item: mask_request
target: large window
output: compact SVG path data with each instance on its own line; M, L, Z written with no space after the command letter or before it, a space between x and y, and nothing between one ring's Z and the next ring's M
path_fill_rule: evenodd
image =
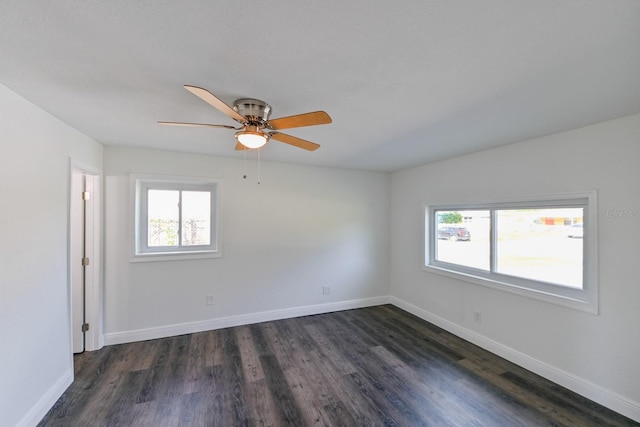
M220 255L218 239L219 182L165 178L145 178L135 177L135 251L134 260L184 259L185 256L210 257Z
M597 313L597 271L595 193L582 193L541 199L510 201L506 202L434 206L427 207L425 211L425 265L427 269L473 282Z

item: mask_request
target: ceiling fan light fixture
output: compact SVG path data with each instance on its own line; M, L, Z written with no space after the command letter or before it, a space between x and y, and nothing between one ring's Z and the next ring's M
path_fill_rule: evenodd
M245 98L236 100L232 108L205 88L189 85L183 87L199 98L242 125L240 128L228 125L223 125L203 123L177 122L160 121L159 123L164 125L185 126L195 126L232 129L236 130L235 137L237 141L235 150L243 150L261 148L272 139L299 148L309 151L317 150L321 145L297 137L281 133L279 130L332 123L331 117L325 111L318 111L278 118L273 120L268 120L272 109L266 102L251 98Z
M234 134L238 142L250 149L254 149L259 148L265 145L268 141L269 137L262 132L257 126L247 126L246 130L239 131Z

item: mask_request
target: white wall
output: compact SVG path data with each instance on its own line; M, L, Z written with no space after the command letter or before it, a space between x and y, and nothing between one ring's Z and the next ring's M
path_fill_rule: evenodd
M391 293L398 304L518 361L615 409L640 419L640 371L638 364L640 353L640 289L636 267L640 250L640 174L638 164L640 157L640 114L563 133L397 172L392 175L391 254ZM575 191L593 189L598 191L600 315L592 315L422 271L422 240L423 204L458 203L470 201L489 201L529 195ZM482 324L473 322L474 310L482 313Z
M70 342L67 269L68 199L70 158L100 170L102 164L102 146L71 128L25 100L0 84L0 233L2 240L0 247L0 383L0 424L9 426L35 424L56 400L72 379L72 360Z
M389 271L389 174L261 162L261 184L256 183L257 164L248 159L246 169L243 160L161 151L107 147L105 151L106 208L105 297L105 328L107 344L162 336L343 307L346 301L358 304L375 304L388 295ZM214 259L131 263L129 259L131 243L130 222L132 215L129 177L130 173L212 177L222 179L222 258ZM214 295L214 306L205 305L206 295ZM322 295L323 284L331 286L331 295Z

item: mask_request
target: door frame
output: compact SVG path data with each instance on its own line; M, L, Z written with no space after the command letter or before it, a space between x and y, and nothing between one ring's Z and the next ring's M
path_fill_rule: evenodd
M86 205L85 224L85 255L91 259L89 265L85 267L85 320L90 326L84 337L84 343L85 351L94 351L104 347L103 318L103 182L102 171L82 163L70 159L68 187L68 237L67 253L68 303L69 341L71 352L71 356L73 360L73 322L82 321L73 317L73 300L72 263L81 261L80 257L74 255L73 260L71 250L72 228L72 197L81 197L81 195L75 195L71 194L73 176L74 171L82 173L86 176L86 189L92 193Z

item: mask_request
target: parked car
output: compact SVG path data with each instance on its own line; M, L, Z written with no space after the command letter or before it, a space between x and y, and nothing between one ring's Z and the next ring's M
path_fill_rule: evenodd
M569 229L567 233L567 237L572 238L583 238L584 234L583 224L573 224L573 225L569 227Z
M468 229L464 227L458 226L443 226L438 229L438 239L445 239L453 241L463 240L468 242L470 239L470 233Z

